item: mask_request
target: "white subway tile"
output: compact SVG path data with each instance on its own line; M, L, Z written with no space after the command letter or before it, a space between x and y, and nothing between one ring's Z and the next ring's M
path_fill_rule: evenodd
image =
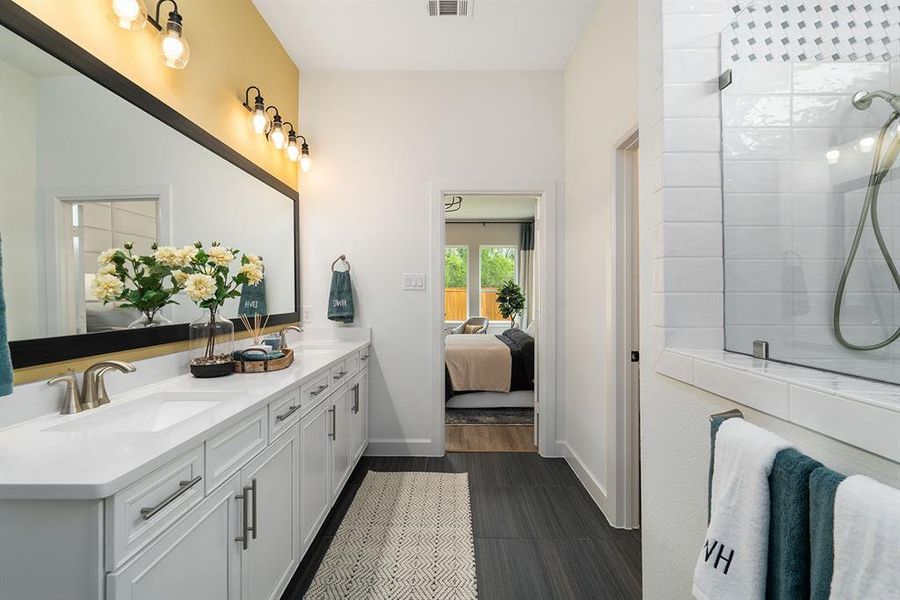
M719 53L717 49L711 48L707 49L669 49L663 51L663 83L696 83L717 81L719 74Z
M722 97L722 108L723 126L727 128L740 127L789 127L792 121L791 96L727 94Z
M661 240L662 256L669 257L683 257L718 258L722 256L722 229L719 223L664 223L661 227Z
M665 298L663 316L663 322L658 324L670 327L714 327L722 323L723 305L723 295L719 293L666 293Z
M671 348L698 349L712 349L721 350L724 346L723 328L720 323L717 327L701 328L687 328L669 327L665 328L665 346Z
M663 183L667 186L684 187L721 187L721 166L719 153L699 153L685 152L683 153L664 153Z
M734 193L725 193L723 206L724 212L724 220L726 227L745 225L749 226L762 225L777 227L788 227L792 225L792 196L778 193L758 194Z
M728 225L725 229L724 248L726 260L755 258L766 259L782 259L787 251L791 248L792 232L790 228L776 227L749 227Z
M719 117L720 111L719 93L717 86L714 82L703 82L699 83L667 83L663 85L663 109L665 117Z
M785 94L791 92L792 76L790 63L762 62L745 62L736 64L732 68L732 84L722 92L727 96L745 94Z
M668 152L678 151L687 152L718 152L721 147L721 131L719 118L664 118L664 150Z
M799 94L844 94L848 97L859 90L884 89L890 89L890 63L871 63L857 62L849 63L829 62L827 63L797 63L793 65L793 92Z
M707 222L722 223L722 202L721 191L717 188L666 188L663 192L663 217L666 222Z
M662 19L663 35L663 47L667 49L674 48L718 48L719 42L719 33L725 24L723 16L715 13L705 14L693 13L695 14L664 14Z
M725 160L745 159L760 160L789 160L792 156L792 131L788 128L726 128L722 133L722 149ZM819 160L824 160L824 151L818 156Z
M723 267L721 258L665 258L654 261L653 270L654 292L721 292L723 288Z
M732 17L733 13L730 9L731 3L725 0L662 0L661 5L663 14L692 14L713 13L719 15L726 20Z

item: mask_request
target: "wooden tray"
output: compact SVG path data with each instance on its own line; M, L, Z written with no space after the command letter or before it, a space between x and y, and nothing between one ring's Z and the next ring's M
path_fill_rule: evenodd
M247 361L237 360L234 363L234 372L239 373L261 373L281 370L290 366L294 360L294 352L289 347L281 350L286 355L280 358L268 360Z

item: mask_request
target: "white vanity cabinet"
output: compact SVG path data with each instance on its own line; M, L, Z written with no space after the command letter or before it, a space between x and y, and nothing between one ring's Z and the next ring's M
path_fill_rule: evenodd
M277 391L268 390L264 399L200 439L194 439L172 458L103 498L80 500L0 500L0 599L24 600L278 600L342 490L368 443L368 375L367 348L346 353Z

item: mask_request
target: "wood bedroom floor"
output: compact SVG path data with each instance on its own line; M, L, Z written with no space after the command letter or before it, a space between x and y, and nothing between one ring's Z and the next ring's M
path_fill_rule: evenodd
M519 453L449 453L442 457L363 457L300 565L281 600L302 600L367 471L414 471L468 473L479 600L636 600L641 598L641 539L639 531L613 529L564 459L544 459L537 454Z
M478 425L472 424L456 425L446 424L445 429L445 448L447 452L537 452L537 448L533 445L534 433L533 425Z

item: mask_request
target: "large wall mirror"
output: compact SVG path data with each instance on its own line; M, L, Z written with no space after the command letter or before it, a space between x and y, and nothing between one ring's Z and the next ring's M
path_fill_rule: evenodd
M8 332L15 367L19 367L186 339L186 324L200 315L200 309L182 292L175 295L152 328L141 325L140 313L114 302L99 302L92 285L99 268L98 257L108 249L133 245L133 253L150 253L152 244L181 247L199 241L214 242L262 256L265 265L264 296L271 325L297 319L297 193L212 143L183 118L166 123L164 106L140 106L149 95L137 89L127 101L128 82L112 77L108 82L102 64L35 23L20 29L2 13L4 27L0 27L0 219ZM223 317L238 318L237 298L224 306ZM32 42L15 32L31 33ZM89 76L75 67L86 64Z

